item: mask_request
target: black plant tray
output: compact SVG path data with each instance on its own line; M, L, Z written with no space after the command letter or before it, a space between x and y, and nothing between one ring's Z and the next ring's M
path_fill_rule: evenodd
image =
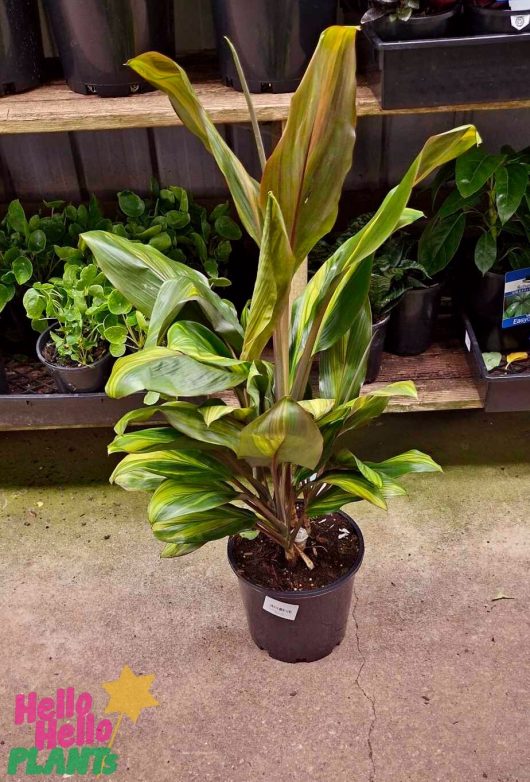
M427 40L384 42L372 30L363 30L367 41L364 68L370 85L380 101L383 109L417 108L510 101L530 99L530 33L443 38Z
M530 410L530 370L519 374L493 375L488 372L483 360L481 348L471 322L467 316L463 315L464 338L466 347L466 356L478 389L485 412L491 413L502 412L518 412Z

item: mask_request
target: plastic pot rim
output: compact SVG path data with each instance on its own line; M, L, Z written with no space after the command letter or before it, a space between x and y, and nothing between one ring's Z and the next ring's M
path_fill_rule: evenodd
M107 360L110 355L108 349L103 356L91 364L85 365L81 365L74 367L61 365L52 363L45 359L41 350L45 339L49 337L51 333L58 324L56 323L48 327L45 331L41 332L37 340L36 346L37 356L41 363L54 369L63 372L78 372L81 370L85 370L100 367L98 366Z
M338 511L333 514L326 514L326 516L333 515L341 516L344 521L352 527L359 541L359 550L356 558L349 571L338 579L327 585L316 589L295 591L285 590L271 589L254 583L237 571L233 553L234 549L234 536L229 537L227 545L227 555L230 566L236 576L255 591L261 594L280 600L288 601L294 599L298 601L300 599L304 600L327 594L331 592L354 576L360 568L364 557L365 549L364 538L361 530L357 523L349 515L342 511Z

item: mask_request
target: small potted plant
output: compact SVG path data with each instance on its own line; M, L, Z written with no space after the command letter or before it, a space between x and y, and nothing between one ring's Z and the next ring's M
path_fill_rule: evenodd
M117 97L145 91L151 87L133 74L123 65L127 59L143 51L157 49L170 54L174 46L173 2L169 0L73 0L43 0L50 21L52 33L58 48L66 80L71 90L84 94L96 94L102 97Z
M43 56L38 4L37 0L4 0L0 5L0 96L22 92L38 86L42 80Z
M68 262L61 278L52 278L48 283L36 283L24 295L24 306L35 330L41 332L37 344L37 355L55 381L59 391L66 393L92 393L102 389L109 375L113 357L124 355L128 347L139 348L144 345L147 322L141 312L135 311L119 292L113 289L94 263L87 264Z
M227 180L242 223L261 249L253 298L241 317L209 287L200 273L187 267L173 271L159 251L104 232L89 232L83 237L101 269L127 300L151 315L145 349L116 363L106 392L117 399L139 390L165 395L164 403L129 413L119 424L111 451L127 453L112 479L125 488L152 492L148 513L154 535L164 543L163 557L178 557L195 551L208 542L229 536L228 559L239 581L253 639L274 658L291 662L316 660L330 653L346 632L354 575L363 558L363 538L358 525L340 510L345 504L365 499L383 509L389 497L403 492L398 479L407 473L439 470L431 458L414 450L377 464L361 460L351 449L350 435L383 412L392 394L415 395L414 385L404 381L360 397L372 331L368 297L374 253L398 230L422 215L406 206L414 186L479 140L471 125L429 139L405 176L364 228L338 248L317 272L289 314L292 277L319 240L329 233L336 219L342 185L351 164L355 133L355 27L334 27L326 30L293 101L283 137L265 164L261 182L252 179L209 120L182 68L155 52L134 59L129 65L168 94L177 113L213 154ZM128 424L147 421L155 412L165 418L162 428L126 432ZM233 389L234 401L203 397ZM318 387L310 384L316 356L320 356ZM272 336L275 360L271 361L264 352Z
M361 22L363 28L373 30L381 40L386 41L432 39L445 37L451 33L454 27L455 21L460 12L460 3L456 0L370 0L369 8L363 16Z
M436 184L435 195L441 186L454 181L456 186L443 201L424 232L420 244L420 259L431 276L438 273L454 258L461 246L473 255L473 262L466 278L462 273L458 279L458 297L480 330L489 331L490 350L515 349L518 334L513 330L502 334L501 328L504 306L505 276L507 272L530 267L530 250L528 244L528 227L530 223L529 180L530 153L525 149L519 153L505 146L498 155L479 149L471 150L460 158L454 166L448 166ZM468 245L461 244L466 230L471 239Z
M337 22L338 0L284 0L272 3L268 0L213 0L214 17L222 75L226 85L242 90L241 80L226 42L225 36L233 42L240 56L250 91L255 93L266 92L282 93L294 91L298 85L317 44L320 33L327 27Z
M492 0L467 0L464 7L465 11L466 22L470 33L474 35L487 35L514 34L530 32L530 0Z

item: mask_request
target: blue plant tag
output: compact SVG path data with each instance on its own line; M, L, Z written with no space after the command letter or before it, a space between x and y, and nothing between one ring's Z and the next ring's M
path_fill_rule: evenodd
M505 276L504 300L502 328L505 329L523 325L530 324L530 267L509 272Z

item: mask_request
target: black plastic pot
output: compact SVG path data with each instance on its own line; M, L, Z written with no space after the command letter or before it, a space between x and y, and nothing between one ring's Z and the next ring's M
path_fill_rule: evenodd
M7 380L7 376L5 370L4 359L0 355L0 394L9 394L9 389Z
M103 389L111 371L113 359L108 353L91 365L79 367L64 367L53 364L46 360L43 354L46 345L50 340L50 333L54 327L52 326L40 335L37 341L37 356L54 380L59 391L63 393L94 393Z
M399 19L391 20L389 16L383 16L376 20L363 25L363 29L372 29L382 41L407 41L433 39L450 36L454 31L456 22L462 9L458 6L448 11L422 17L411 17L407 22Z
M228 36L238 51L249 86L250 91L256 93L265 92L282 93L294 91L299 84L317 44L321 31L337 22L338 0L213 0L214 18L223 80L229 86L241 91L241 85L228 47L223 37Z
M505 275L488 271L484 276L474 268L467 282L467 296L463 303L472 320L476 332L485 351L513 352L519 350L526 350L530 336L530 326L520 326L502 330L502 323L504 307L504 297Z
M530 99L530 32L517 35L503 35L450 37L427 40L385 42L372 30L365 28L364 32L369 46L369 55L365 66L368 82L385 109L433 107L454 104L481 103Z
M384 345L387 333L388 326L390 319L389 314L377 322L373 323L372 328L372 340L368 357L367 369L365 381L368 384L376 381L381 367Z
M465 15L468 31L473 35L518 34L530 32L530 1L528 11L516 11L500 9L481 8L469 5L465 10Z
M38 86L41 81L43 64L43 54L37 0L0 0L0 96L21 92Z
M470 319L464 314L463 318L465 330L464 337L467 359L477 386L486 413L526 411L530 410L530 373L526 372L520 375L502 375L492 376L487 370L481 353L493 350L504 352L501 348L491 348L480 340L474 329ZM518 347L528 352L529 346L528 339L526 344L522 344Z
M152 50L171 55L173 48L173 0L44 0L68 85L73 91L84 94L97 94L103 97L123 96L154 89L123 63L134 56Z
M310 591L291 592L272 590L253 584L238 573L234 555L234 542L231 538L228 543L228 557L231 567L238 577L240 590L246 613L251 636L258 647L267 651L272 658L289 663L312 662L329 655L344 637L350 611L354 576L362 562L364 554L364 540L360 529L354 521L344 513L340 513L344 524L355 533L359 541L359 554L350 571L341 578L328 586ZM264 608L270 600L281 604L276 608L286 616L275 615ZM294 614L295 619L284 618Z
M426 288L418 288L407 291L393 311L388 329L386 342L387 350L398 355L419 355L428 349L432 342L434 327L438 316L441 294L441 285L437 284Z

